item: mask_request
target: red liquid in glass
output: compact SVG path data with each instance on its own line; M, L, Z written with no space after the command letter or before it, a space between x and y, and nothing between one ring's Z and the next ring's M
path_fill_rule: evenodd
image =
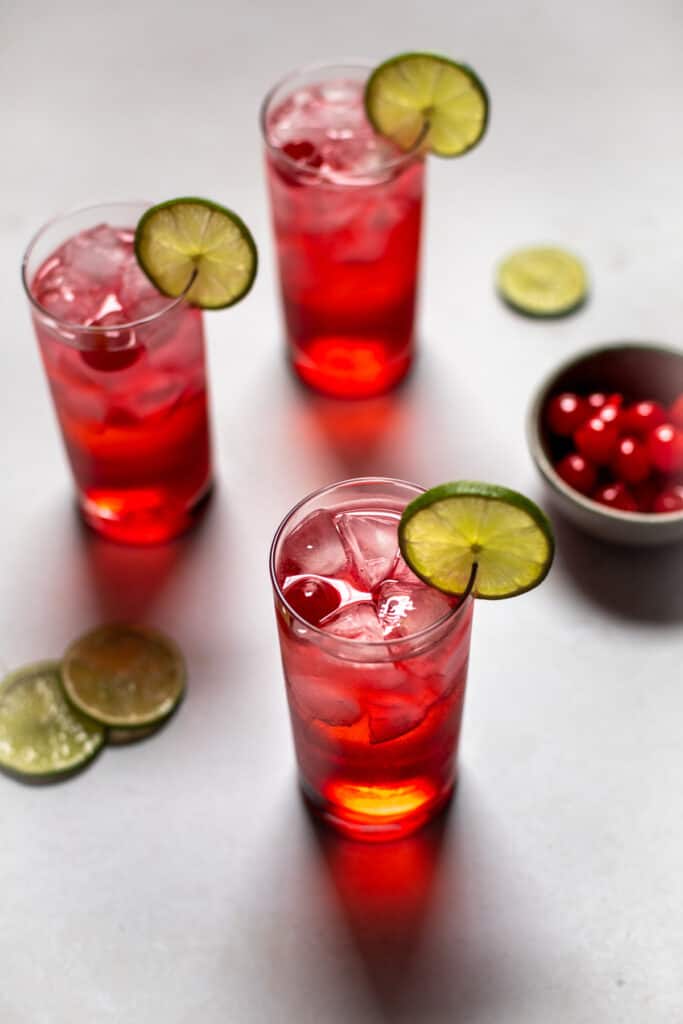
M182 304L168 311L171 300L158 294L139 268L133 252L133 231L113 228L103 224L70 238L43 263L33 279L31 291L41 308L61 322L55 329L34 311L34 323L54 402L77 487L82 515L99 533L126 543L153 543L171 538L191 525L197 505L210 488L210 452L202 322L200 312ZM104 328L92 335L70 334L64 323ZM116 327L164 311L149 323L121 331Z
M363 112L362 83L344 80L315 85L297 91L266 115L267 165L284 310L293 368L306 383L326 394L347 398L372 396L390 389L408 372L414 353L414 329L424 168L421 160L402 157L388 142L375 135Z
M430 818L452 793L466 679L472 614L471 599L456 613L457 600L441 594L414 577L397 551L397 528L401 509L383 505L350 505L315 511L283 539L276 557L276 577L289 606L324 635L305 627L279 600L275 601L288 700L303 791L321 816L342 832L368 839L394 838L412 832Z

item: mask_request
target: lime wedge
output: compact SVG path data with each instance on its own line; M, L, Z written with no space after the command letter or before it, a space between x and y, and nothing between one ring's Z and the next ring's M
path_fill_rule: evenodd
M106 731L68 703L62 687L59 662L46 661L23 667L5 677L0 685L0 766L11 774L36 781L55 781L84 766L93 759L103 745Z
M475 597L494 599L516 596L537 586L549 572L554 552L554 542L551 526L545 515L532 501L515 491L492 484L461 481L438 486L424 493L405 508L399 527L399 543L402 555L412 570L427 583L446 593L464 594L475 563L477 567L473 590Z
M100 627L76 640L65 653L62 664L62 676L67 697L76 707L96 721L116 729L145 728L168 717L179 703L185 689L186 671L182 654L172 641L155 630L134 626L115 624Z
M153 284L165 295L177 297L185 293L189 302L203 309L219 309L235 304L247 294L255 279L258 259L256 245L248 228L234 212L205 199L195 198L179 198L162 203L147 210L138 223L135 238L135 249L138 262Z
M512 253L500 265L497 272L497 288L503 299L515 309L530 316L549 317L566 315L579 307L586 298L588 287L587 275L581 262L572 254L560 248L547 246L524 248Z
M471 149L481 140L487 127L489 103L486 88L472 69L444 57L426 53L406 53L387 60L371 73L365 88L365 107L368 118L377 132L389 138L404 151L418 147L444 157L460 156Z

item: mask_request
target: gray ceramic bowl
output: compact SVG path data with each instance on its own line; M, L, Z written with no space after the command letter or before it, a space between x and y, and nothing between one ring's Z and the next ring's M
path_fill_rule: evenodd
M607 345L585 351L559 367L544 380L534 395L527 418L527 440L533 460L545 482L552 503L578 527L605 541L636 546L665 544L683 540L683 511L664 514L631 513L611 509L585 497L569 486L556 474L552 462L552 440L544 422L544 409L549 398L558 392L573 391L584 394L594 391L622 393L629 400L653 398L667 404L683 391L683 351L658 345L630 342Z

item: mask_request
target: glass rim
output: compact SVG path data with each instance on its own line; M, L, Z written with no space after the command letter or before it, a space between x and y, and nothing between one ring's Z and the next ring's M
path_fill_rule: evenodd
M168 305L144 317L118 324L104 325L84 325L60 319L40 304L32 293L28 272L28 264L35 247L48 230L56 225L73 217L103 208L126 207L137 204L148 209L152 204L144 200L134 199L94 203L60 212L44 223L31 237L24 252L21 265L21 275L23 288L32 307L43 321L63 332L86 337L118 331L131 331L154 322L176 309L183 303L194 279L193 275L181 294L174 298L169 297Z
M330 187L345 188L347 181L336 181L328 178L315 167L306 167L289 156L281 149L270 142L267 130L267 115L274 96L284 86L309 73L321 72L336 69L362 70L370 73L377 65L366 58L342 58L337 61L324 61L311 63L290 72L280 78L267 92L261 104L259 116L259 122L264 142L268 151L290 170L316 180ZM381 166L371 173L367 171L345 172L345 177L350 185L357 181L370 186L382 181L386 174L422 158L420 146L423 136L422 132L409 151L398 152L396 156L382 162Z
M287 600L277 578L275 561L277 546L290 520L304 505L328 492L347 485L374 483L379 485L388 484L406 487L424 494L425 488L406 480L390 477L366 476L345 479L325 485L311 492L295 504L286 514L277 528L271 545L269 557L269 570L272 585L277 597L293 618L316 636L323 638L326 644L341 645L350 650L355 648L360 652L364 649L380 650L397 647L402 651L407 647L418 646L433 633L443 627L451 619L455 621L474 599L471 593L433 623L414 633L396 639L384 638L379 641L369 641L337 636L309 623Z

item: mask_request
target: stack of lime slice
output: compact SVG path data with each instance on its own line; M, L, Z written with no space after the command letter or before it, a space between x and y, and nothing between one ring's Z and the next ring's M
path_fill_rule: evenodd
M5 677L0 683L0 768L17 777L35 781L55 781L67 777L90 763L107 742L129 742L158 729L176 709L185 691L186 671L182 654L174 643L156 630L128 625L107 625L89 632L71 644L61 661L47 661L26 666Z

